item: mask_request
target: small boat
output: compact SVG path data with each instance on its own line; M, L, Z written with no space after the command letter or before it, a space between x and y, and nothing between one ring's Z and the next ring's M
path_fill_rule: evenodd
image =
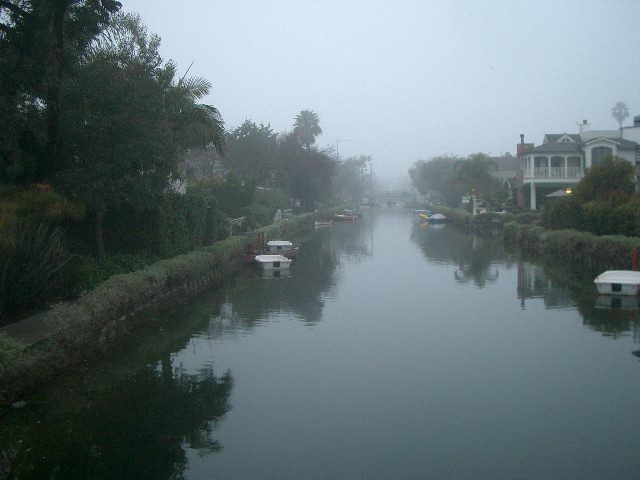
M618 295L637 295L640 291L640 272L628 270L610 270L602 273L595 278L594 283L595 283L599 294Z
M292 260L282 255L273 255L268 254L264 255L256 255L255 260L262 269L265 270L288 269L292 261Z
M430 215L428 220L430 224L444 223L448 221L447 217L439 213L434 213L436 214Z
M332 215L332 220L336 221L340 221L353 222L358 220L359 216L355 214L346 214L348 213L341 214L337 214L337 213Z
M299 251L299 247L294 247L292 243L293 242L281 240L271 240L266 243L267 251L266 253L271 254L275 254L282 255L288 258L293 259L297 257Z
M328 220L324 221L315 221L314 224L315 228L319 228L328 227L332 226L332 220Z

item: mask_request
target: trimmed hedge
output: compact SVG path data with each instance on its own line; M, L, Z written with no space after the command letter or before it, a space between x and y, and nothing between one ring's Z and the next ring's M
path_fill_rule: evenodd
M548 255L564 262L580 264L597 270L618 269L631 269L631 252L635 247L640 253L640 238L617 235L598 236L590 233L573 230L547 230L542 227L534 225L521 225L514 222L510 222L504 226L504 240L509 244L517 246L525 253L540 255Z

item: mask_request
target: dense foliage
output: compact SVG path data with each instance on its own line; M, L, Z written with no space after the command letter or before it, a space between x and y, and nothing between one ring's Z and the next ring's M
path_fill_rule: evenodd
M543 226L552 229L572 229L589 232L598 235L613 235L640 236L640 196L635 193L635 180L633 167L627 160L612 157L591 168L580 182L571 196L559 198L545 204L543 211Z
M0 181L0 257L4 259L0 313L1 322L45 304L91 288L112 274L129 271L222 239L271 222L278 209L312 210L331 203L334 193L340 202L347 196L357 201L363 193L361 172L357 183L350 168L337 169L331 151L313 146L321 131L318 114L307 108L294 117L292 132L276 133L267 125L248 120L227 133L219 110L201 102L211 89L209 80L179 74L174 62L164 62L159 53L160 38L148 32L138 15L118 13L122 5L114 0L0 0ZM346 176L337 190L332 185L338 173ZM34 264L28 274L19 267L26 260Z
M495 164L487 154L477 153L464 158L444 155L416 162L409 172L414 187L434 203L442 203L450 207L458 207L463 196L475 195L491 210L500 209L507 198L508 193L503 187L501 181L492 174L497 168Z

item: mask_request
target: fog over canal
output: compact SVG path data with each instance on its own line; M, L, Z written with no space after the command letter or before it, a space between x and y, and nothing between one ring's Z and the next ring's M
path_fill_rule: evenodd
M89 367L0 418L0 478L373 479L575 479L636 479L640 471L640 399L639 312L633 309L611 309L594 293L591 274L544 268L505 252L501 240L468 235L450 226L421 226L407 210L367 211L361 222L321 230L305 241L288 277L264 278L252 270L187 304L174 307L140 340L132 340L106 362Z

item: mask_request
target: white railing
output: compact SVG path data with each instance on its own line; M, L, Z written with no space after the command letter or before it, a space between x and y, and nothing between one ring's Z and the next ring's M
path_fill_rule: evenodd
M524 174L524 178L529 179L578 179L582 178L584 173L581 167L558 167L535 167L532 173L531 169L525 170Z

